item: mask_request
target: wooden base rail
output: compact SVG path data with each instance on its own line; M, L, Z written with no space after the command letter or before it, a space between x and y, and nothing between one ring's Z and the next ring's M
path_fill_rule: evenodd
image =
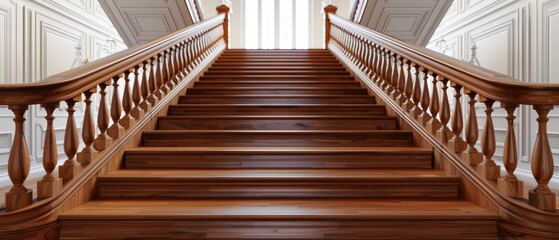
M548 114L559 101L559 84L547 84L525 83L488 70L473 66L426 49L411 45L399 40L363 27L335 15L336 8L328 5L325 9L326 17L326 46L368 82L378 90L378 95L386 96L395 107L400 109L411 126L421 127L422 131L431 136L421 136L436 141L431 144L451 163L467 167L462 174L474 173L469 181L479 184L478 188L483 188L503 215L507 215L504 219L509 220L524 216L523 222L537 222L542 231L541 236L552 233L559 237L559 215L556 208L556 194L549 189L548 184L553 175L554 167L547 129ZM538 185L529 191L528 203L533 209L523 202L524 184L514 174L518 162L516 140L514 129L515 111L520 105L531 105L538 115L538 131L531 160L533 176ZM503 163L506 174L501 177L501 167L492 159L496 149L495 130L492 117L493 109L497 103L507 111L507 127L505 139ZM482 126L481 139L478 135L478 122L474 105L479 102L485 104L485 121ZM468 100L469 109L465 118L460 104L464 98ZM449 97L452 93L454 98L454 111L451 111ZM479 139L481 142L480 149L476 148ZM506 226L516 225L507 221ZM455 163L451 159L460 159ZM463 119L466 119L465 129Z
M38 184L38 201L54 196L63 190L63 186L79 176L81 171L97 158L100 152L106 151L129 129L159 102L214 51L218 49L227 42L228 14L229 8L225 5L218 7L219 15L213 18L145 44L116 54L79 68L58 74L36 83L28 84L0 85L0 104L7 105L14 114L15 132L8 163L8 173L14 187L6 194L6 213L21 209L33 204L32 190L26 188L23 184L29 174L29 151L24 137L23 125L25 121L24 114L30 105L39 104L46 110L47 128L44 141L43 164L46 174ZM61 101L66 102L68 115L64 137L64 152L68 158L59 168L59 176L52 174L57 164L57 148L53 125L56 120L53 113ZM83 101L85 105L81 136L84 148L79 151L80 137L74 115L76 105ZM100 98L96 123L93 118L92 99L96 95ZM120 96L118 89L123 89L123 96ZM106 104L110 97L111 105ZM99 134L95 136L97 129Z

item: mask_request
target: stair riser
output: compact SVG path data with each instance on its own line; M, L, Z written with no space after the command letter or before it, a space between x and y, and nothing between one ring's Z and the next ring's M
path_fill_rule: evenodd
M125 154L125 168L130 169L171 168L175 169L179 168L184 169L253 169L257 168L274 169L286 169L290 168L305 169L362 169L385 168L397 168L430 169L433 163L431 154L403 153L347 153L303 154L272 153L266 154L247 153L243 154L239 153L234 154L230 153L219 154L215 152L194 152L170 154L151 154L130 152Z
M345 88L354 87L358 88L361 85L357 82L346 82L348 81L340 82L329 82L331 83L321 81L311 82L301 82L299 83L295 82L287 83L279 81L273 82L258 82L254 81L240 82L233 82L233 83L225 81L204 81L200 82L196 82L193 89L200 87L224 87L222 88L231 87L264 87L269 88L300 87L307 88L316 87Z
M380 119L365 119L361 120L349 119L343 121L332 119L333 120L295 119L291 120L273 119L266 119L262 120L254 119L198 119L176 119L160 118L158 121L158 129L163 130L251 130L333 130L337 129L356 130L396 130L396 120L392 118Z
M336 76L349 76L349 73L346 71L339 71L317 70L241 70L219 71L211 70L203 74L206 76L214 76L231 75L235 74L236 75L271 75L269 76L278 75L318 75L331 76L329 77Z
M252 75L249 74L245 75L206 75L200 77L200 81L227 81L231 82L242 81L279 81L287 82L292 81L315 81L319 82L330 81L342 81L355 82L354 78L350 76L342 76L344 75L336 76L332 76L326 75L322 76L318 75L289 75L285 74L279 75Z
M66 220L62 221L61 239L86 239L90 240L99 239L200 239L304 239L312 240L325 239L366 239L370 240L383 239L416 239L445 240L451 239L462 240L497 240L496 220L473 220L469 221L447 220L431 220L427 219L411 220L336 220L338 221L316 219L304 220L272 220L268 219L256 220L219 220L193 221L176 219L172 220L137 220L99 219L86 221L74 220Z
M251 90L247 89L227 89L213 90L192 88L187 90L187 95L230 95L234 94L247 95L367 95L367 90L359 88L351 89L323 89L317 88L316 90L310 89L272 89L274 88L266 89Z
M384 147L389 146L411 146L413 142L412 135L406 132L405 133L395 132L388 134L382 134L372 133L368 134L356 133L323 133L319 134L315 133L291 134L268 133L267 132L256 134L252 133L248 134L230 133L226 134L222 133L207 133L199 134L187 133L183 134L145 133L143 137L144 146L156 146L160 147L165 146L169 147L178 146L200 147L204 146L223 147L229 146L232 147L286 147L309 146L372 146Z
M450 178L445 184L439 180L433 183L422 179L406 179L402 180L394 179L315 179L293 178L296 180L284 179L264 179L252 178L244 180L236 178L212 179L201 179L197 180L183 179L127 178L117 178L103 177L98 180L98 186L97 197L102 198L222 198L354 198L383 198L387 197L410 198L434 198L438 197L451 198L459 198L459 180Z
M290 115L294 116L299 115L312 115L321 116L325 115L336 116L346 116L350 115L357 116L380 116L385 115L386 112L384 106L356 107L340 107L336 106L324 107L271 107L267 106L245 107L216 107L184 105L171 105L169 111L169 115L195 116L214 115L260 115L264 116L269 115Z
M230 96L213 96L215 97L207 96L182 96L178 99L180 104L375 104L375 98L366 96L360 97L347 96L341 97L327 97L317 96L309 97L311 96L299 97L292 96L280 97L275 96L265 97L246 97L234 96L228 95Z
M283 71L311 71L315 72L326 71L333 71L338 72L342 71L348 73L344 67L326 66L322 66L318 65L314 66L300 66L294 65L292 66L239 66L235 67L231 66L232 67L222 66L213 66L209 68L209 72L213 71L217 71L221 72L226 71Z

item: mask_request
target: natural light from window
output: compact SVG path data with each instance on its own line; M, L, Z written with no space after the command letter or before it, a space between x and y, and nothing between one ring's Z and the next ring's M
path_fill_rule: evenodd
M306 49L309 45L309 0L245 0L244 8L245 16L244 22L245 26L244 35L244 44L246 49L272 49L276 48L283 49Z

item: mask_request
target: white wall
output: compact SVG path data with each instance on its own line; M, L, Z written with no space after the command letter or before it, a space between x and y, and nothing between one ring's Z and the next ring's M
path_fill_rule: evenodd
M475 42L478 48L478 59L482 67L494 70L511 76L522 81L528 82L559 83L559 28L559 0L455 0L427 47L437 50L436 43L441 37L449 44L450 48L445 54L461 59L469 59L469 46ZM530 159L537 129L536 112L525 105L517 112L516 129L519 157L519 167L517 173L531 179L530 166ZM556 173L553 182L553 187L559 189L559 107L550 113L549 130L549 136L555 162ZM500 109L493 113L495 123L498 149L496 155L496 159L501 159L506 128L505 111ZM482 128L485 120L482 105L478 109L479 123Z
M76 56L74 47L79 43L82 47L82 56L92 61L104 57L110 53L103 49L109 36L116 40L118 50L126 47L96 0L0 0L0 83L28 83L38 81L56 73L70 69ZM37 106L31 106L27 113L26 130L26 136L29 146L33 172L44 174L41 163L42 155L43 136L46 129L45 112ZM13 114L4 106L0 106L0 186L6 186L9 182L6 176L7 161L13 134ZM55 129L59 146L59 163L63 162L66 158L62 149L66 112L58 110L55 113ZM76 114L78 118L83 115L83 104L79 104ZM76 122L81 128L81 120Z

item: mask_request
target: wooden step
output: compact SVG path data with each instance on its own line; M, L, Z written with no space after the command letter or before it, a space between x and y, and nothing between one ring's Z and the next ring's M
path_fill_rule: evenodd
M344 66L337 62L260 62L256 61L246 62L231 61L227 62L214 62L211 67L261 67L265 66L282 67L286 66L299 67L305 66L306 67L331 67L338 68Z
M335 76L311 75L257 75L252 74L238 75L231 74L233 75L205 75L200 77L200 81L262 81L268 81L272 80L277 81L300 81L304 80L333 81L355 81L355 77L343 75Z
M248 169L179 170L127 169L116 171L112 173L98 178L97 183L97 198L104 198L273 198L348 198L383 198L387 197L410 198L458 198L460 194L460 177L444 176L442 172L434 170L380 170L370 169L366 170L352 169Z
M221 70L211 69L204 73L204 76L210 76L215 75L219 76L228 75L237 75L241 76L246 75L268 75L266 76L273 75L318 75L339 76L349 76L350 74L345 70L326 70L322 69L310 70L295 70L288 68L290 67L285 67L285 69L271 70L248 70L244 69L230 70Z
M179 104L177 105L170 105L169 110L169 115L188 115L192 116L209 115L262 115L266 116L271 115L311 115L318 116L327 115L342 116L351 115L355 116L359 115L364 116L381 116L387 114L384 105L370 104Z
M139 147L125 152L124 163L127 169L139 168L146 169L168 168L193 169L259 169L263 168L272 169L365 169L375 168L386 169L390 168L403 169L429 169L433 167L432 150L423 149L416 147L292 147L288 148L276 147L222 147L218 148L208 147Z
M193 88L204 87L255 87L280 88L285 87L298 88L319 87L338 88L361 87L360 83L355 81L291 81L287 82L283 81L237 81L233 82L229 81L220 81L217 80L213 81L196 81Z
M179 103L184 104L251 104L255 103L262 104L375 104L375 97L364 95L363 96L341 95L241 95L234 94L236 95L191 95L181 96L179 99Z
M157 130L202 130L206 129L217 130L296 130L323 130L334 129L357 130L393 130L397 129L397 120L395 117L379 116L286 116L282 115L276 116L261 116L223 115L219 116L164 116L158 118Z
M470 239L498 239L496 224L498 216L471 203L459 200L438 200L362 199L277 200L269 199L247 200L144 200L95 200L77 207L59 216L62 228L61 239L239 239Z
M242 65L240 66L213 66L208 69L208 71L240 71L238 70L245 71L245 70L252 71L270 71L285 70L308 71L328 70L329 71L347 71L343 66L320 66L322 65L314 66L300 66L296 65L290 66L279 66L275 65L265 66L248 66Z
M195 86L197 87L187 89L187 95L230 95L234 94L243 95L367 95L368 93L366 89L359 87L225 87L221 86L217 87L203 87Z
M240 61L249 63L256 62L266 62L270 63L285 62L298 63L302 62L319 63L335 63L340 64L338 60L334 58L329 58L315 59L311 57L299 58L293 58L289 57L281 58L277 58L272 58L223 58L217 59L215 63L233 63L240 62Z
M413 142L413 137L412 132L400 130L158 130L154 131L145 131L142 138L144 146L170 147L181 146L200 147L204 146L221 147L286 147L309 146L345 146L349 147L368 146L387 147L412 146Z

